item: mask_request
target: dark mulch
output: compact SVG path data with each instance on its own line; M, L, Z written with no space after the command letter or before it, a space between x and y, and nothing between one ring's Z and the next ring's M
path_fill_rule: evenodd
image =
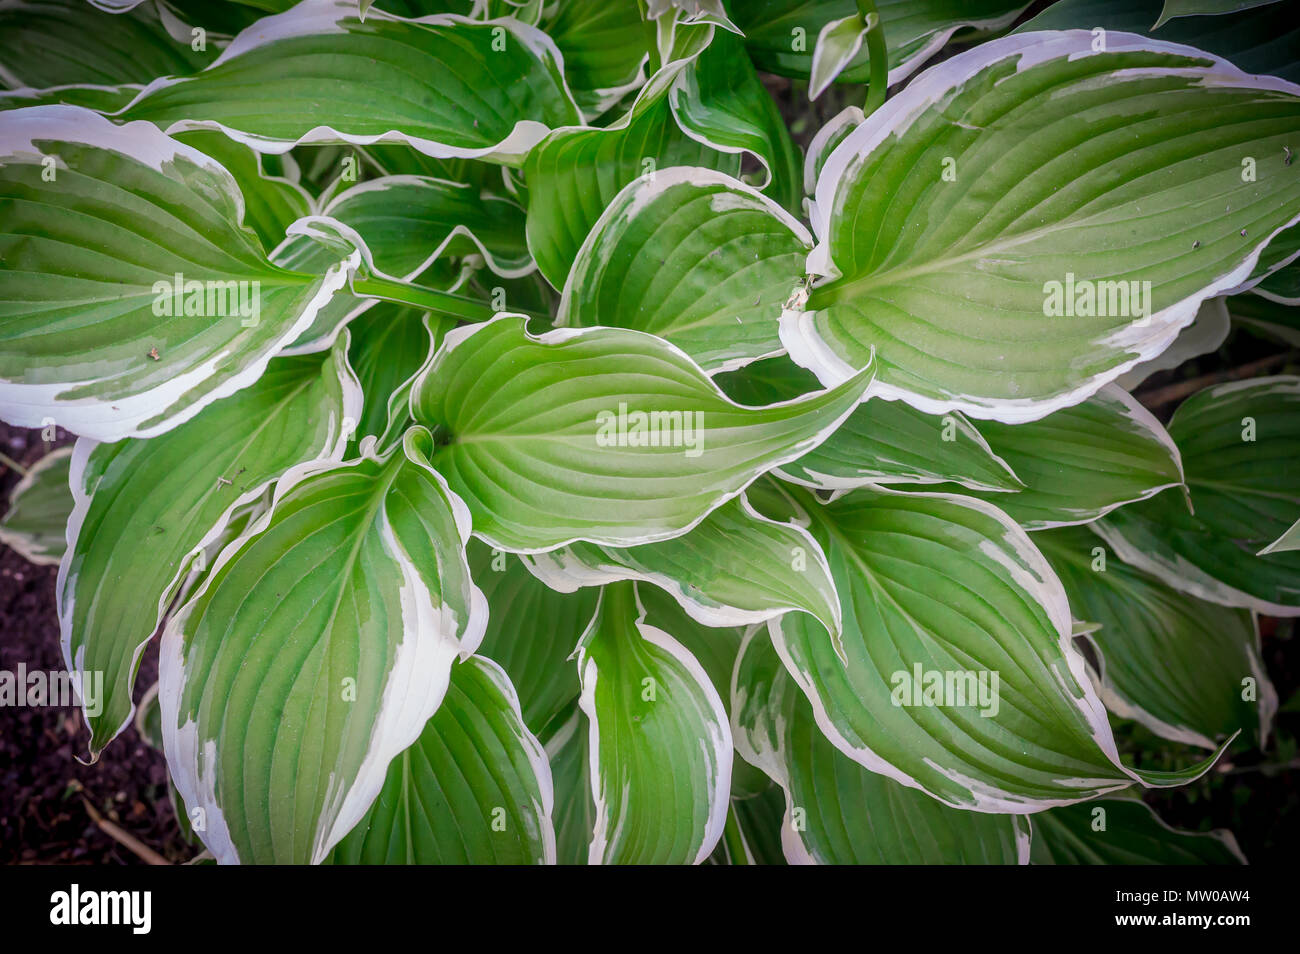
M93 864L137 864L141 860L92 821L83 798L103 816L173 862L187 860L197 852L183 841L169 799L163 755L144 742L132 726L113 742L95 765L85 765L89 735L79 712L72 708L29 706L0 706L0 864L27 863ZM35 567L10 549L0 546L0 670L16 671L20 662L30 671L61 671L63 667L54 602L56 567ZM0 450L26 466L46 452L37 432L0 427ZM151 645L142 662L136 700L157 678L156 645ZM18 477L6 466L0 473L0 499L6 500Z

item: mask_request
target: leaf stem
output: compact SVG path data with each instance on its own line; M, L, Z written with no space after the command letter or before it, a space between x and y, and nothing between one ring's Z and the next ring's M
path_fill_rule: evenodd
M727 816L724 828L723 837L731 865L748 865L749 861L743 836L740 829L738 819L736 814L734 801L730 801L728 808Z
M472 321L485 321L490 319L498 312L488 304L460 295L405 282L372 276L365 278L355 278L352 283L352 292L361 297L371 297L424 309L463 320ZM550 318L538 313L522 309L510 309L515 312L531 317Z
M857 0L858 10L863 20L872 24L868 32L866 40L869 58L869 82L866 101L863 110L864 116L869 116L885 102L888 83L888 57L883 30L883 22L877 10L874 0Z

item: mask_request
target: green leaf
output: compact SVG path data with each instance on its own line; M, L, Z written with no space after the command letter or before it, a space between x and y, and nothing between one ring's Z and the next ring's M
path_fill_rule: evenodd
M270 253L283 241L291 224L312 212L312 199L294 179L270 175L264 169L261 155L217 132L200 130L176 134L175 140L192 147L216 160L234 177L244 199L244 223L256 231L266 251Z
M512 19L481 23L454 15L438 15L409 20L373 9L362 21L352 0L305 0L284 13L263 18L236 37L209 68L192 77L155 79L120 116L148 120L170 131L216 129L262 152L281 153L299 144L398 142L435 157L471 157L515 165L551 128L579 121L579 114L564 83L555 46L542 32Z
M43 426L52 421L78 434L101 440L155 436L187 420L214 401L248 386L259 377L276 350L293 340L344 282L357 261L335 259L328 271L309 276L272 266L252 232L240 226L243 200L233 177L212 159L142 123L116 126L94 113L73 107L43 106L0 113L0 178L4 192L0 205L0 402L6 421L19 426Z
M74 85L39 90L26 88L10 91L0 92L0 111L43 105L65 105L78 106L101 112L111 112L120 109L136 96L142 87L137 84L110 87Z
M842 652L826 630L804 615L791 614L769 625L774 644L793 677L813 703L819 725L836 748L866 768L924 792L953 807L1018 814L1084 799L1133 784L1180 784L1208 769L1213 759L1182 773L1144 774L1122 765L1101 704L1085 675L1083 658L1071 643L1072 624L1065 593L1055 574L1024 532L993 506L965 497L856 490L823 507L805 492L798 497L813 521L810 530L826 552L845 613Z
M700 168L670 168L637 178L614 197L590 232L569 272L556 321L557 325L626 327L655 334L682 349L709 372L727 370L782 351L777 324L783 305L800 282L812 240L804 226L765 196L724 174Z
M1244 328L1255 336L1282 343L1292 347L1300 346L1300 308L1267 299L1260 294L1252 293L1232 296L1227 299L1229 312L1235 326Z
M645 69L655 42L655 31L652 25L623 6L600 0L570 0L559 5L543 22L543 29L553 40L563 56L565 74L578 105L589 114L600 115L645 81Z
M738 751L745 760L763 769L785 792L786 808L779 832L786 859L792 863L851 864L1012 864L1029 862L1029 831L1021 816L957 810L875 772L869 771L837 750L819 730L812 707L786 671L766 635L756 631L747 636L736 664L732 703L733 734Z
M475 655L452 666L447 693L415 743L391 761L383 787L364 819L335 848L332 859L337 864L546 864L555 863L551 775L544 749L522 721L518 699L506 673L490 660Z
M842 490L881 484L926 484L954 482L971 489L1011 491L1024 487L1008 464L994 453L979 431L958 411L941 418L918 411L902 402L870 399L859 405L838 429L818 447L778 469L782 478L817 489ZM734 373L717 376L717 383L735 401L755 405L791 400L820 387L815 377L783 356L754 363Z
M706 626L733 627L767 621L790 611L806 611L834 633L840 629L840 603L821 549L802 527L769 519L757 513L742 494L709 513L699 525L680 537L626 549L583 543L523 558L528 568L552 589L568 592L623 580L638 580L660 587L674 598L691 617Z
M454 323L451 319L386 302L379 302L348 325L352 341L349 351L349 363L356 373L363 395L363 408L353 437L357 440L372 435L378 438L377 447L386 448L410 425L409 392L417 372Z
M985 43L928 71L854 130L828 159L819 179L812 219L819 244L809 259L809 271L827 276L812 292L805 311L783 315L781 336L794 360L833 384L874 356L880 363L877 391L933 413L957 408L978 417L1019 424L1082 401L1128 369L1162 352L1193 319L1201 302L1245 282L1270 239L1300 218L1300 165L1286 166L1283 147L1300 133L1300 97L1291 83L1246 75L1207 54L1111 33L1103 51L1094 49L1090 33L1021 34ZM1255 177L1243 176L1242 156L1256 158Z
M1140 800L1127 798L1105 798L1094 801L1058 808L1032 816L1032 864L1084 865L1234 865L1247 863L1230 831L1192 832L1171 828Z
M637 594L645 613L645 620L650 626L670 633L691 654L704 670L726 709L729 705L732 675L739 650L746 630L740 627L706 625L688 615L666 590L648 586L638 586ZM748 798L769 788L772 782L754 766L733 759L730 790L732 798Z
M1286 3L1270 3L1227 17L1198 16L1174 19L1161 26L1157 32L1151 29L1162 9L1163 0L1058 0L1016 29L1016 33L1074 29L1118 31L1147 35L1157 40L1194 47L1224 58L1248 73L1275 75L1294 82L1300 79L1300 59L1295 56L1296 43L1300 38L1300 22Z
M58 565L65 549L65 530L74 503L69 487L69 475L72 446L56 448L32 464L10 492L7 511L0 520L0 542L16 551L28 561L37 565Z
M591 785L597 813L588 859L592 864L697 864L707 858L720 838L729 802L732 742L726 713L716 690L697 661L673 636L647 623L634 583L620 583L604 588L596 615L580 646L581 708L588 718Z
M765 471L814 447L846 417L870 382L870 368L838 388L793 402L761 408L746 408L729 401L686 355L654 336L622 329L559 329L537 336L530 335L521 316L501 315L487 323L452 330L413 388L410 407L416 420L434 430L437 447L431 462L474 513L475 535L497 547L518 552L541 552L581 540L613 546L628 546L668 539L683 534Z
M1168 488L1181 487L1183 476L1178 448L1158 420L1122 388L1111 383L1085 402L1056 411L1037 421L1021 424L1005 424L994 421L981 422L979 428L994 451L1027 486L1013 494L972 491L972 495L995 504L1026 529L1033 530L1089 522L1127 503L1144 500Z
M742 798L733 798L732 807L740 831L747 863L751 864L780 866L787 864L781 844L781 831L784 814L784 796L781 789L767 780L767 787L758 795ZM741 760L736 763L736 768L748 764Z
M160 652L160 692L169 769L185 804L206 816L205 843L219 862L317 863L362 820L384 784L391 761L416 742L446 693L452 661L471 654L482 637L487 605L471 580L463 549L469 533L468 513L427 463L431 443L424 429L412 428L401 445L383 459L370 453L347 463L313 462L293 468L278 482L272 509L224 550L202 587L166 624Z
M878 15L866 20L857 12L843 19L827 21L818 34L810 68L808 95L810 99L817 99L851 63L861 50L868 32L879 23Z
M25 0L0 7L0 87L39 89L76 85L110 87L128 83L148 83L157 76L193 73L211 62L216 54L215 46L207 52L195 51L187 31L183 39L172 36L152 4L139 6L127 13L116 15L97 10L82 0Z
M1260 553L1289 529L1300 513L1300 493L1294 475L1295 461L1300 458L1300 377L1276 376L1228 383L1201 390L1178 407L1168 429L1181 451L1192 509L1176 494L1163 494L1139 505L1122 508L1095 525L1098 533L1129 563L1202 600L1279 616L1300 616L1300 554L1289 552Z
M320 213L346 224L363 238L379 271L404 279L414 279L426 272L437 259L452 252L477 251L494 273L509 277L523 276L535 268L524 242L524 211L512 201L484 193L469 184L421 176L402 175L371 179L333 197Z
M590 842L595 828L596 810L592 795L586 719L575 705L571 716L546 742L554 786L554 824L556 835L558 863L564 865L587 865Z
M875 0L882 21L888 53L890 87L904 80L947 44L958 30L969 28L987 31L999 30L1009 25L1028 4L1015 0ZM818 37L832 21L841 21L859 12L855 0L731 0L728 9L744 34L749 52L759 70L802 79L810 79ZM837 83L865 83L869 75L867 51L859 50L836 78Z
M801 158L777 106L756 73L738 34L715 28L711 42L687 69L682 71L668 93L673 112L683 132L727 153L748 152L764 166L765 174L761 187L781 206L796 213L801 208Z
M527 244L543 275L557 290L565 287L566 277L585 239L613 198L627 185L643 174L674 166L698 166L739 174L741 157L717 151L680 129L669 102L669 90L691 63L680 59L661 69L642 90L628 112L606 128L577 127L557 129L531 150L523 168L529 191L527 210Z
M572 659L581 637L595 613L600 593L591 589L562 592L544 585L515 557L475 540L470 543L467 554L473 577L485 595L489 609L487 629L479 653L501 664L519 693L525 724L540 735L577 699L580 689L577 672Z
M1203 14L1217 15L1233 13L1273 3L1277 0L1164 0L1164 6L1154 28L1158 28L1172 18Z
M78 442L70 476L74 506L68 522L69 547L59 571L56 592L65 659L70 671L102 671L104 688L101 711L86 713L92 753L96 754L126 726L133 710L131 691L141 654L201 551L220 536L238 508L259 499L271 482L300 461L339 459L360 410L360 391L345 361L346 340L323 354L275 359L254 385L208 407L192 420L155 439L100 444L85 438Z
M1096 535L1079 527L1035 535L1034 539L1062 581L1074 616L1101 624L1091 637L1103 656L1100 696L1111 713L1136 720L1164 739L1215 749L1217 740L1244 729L1263 745L1278 701L1261 657L1256 622L1250 612L1209 603L1172 589L1153 576L1113 558Z

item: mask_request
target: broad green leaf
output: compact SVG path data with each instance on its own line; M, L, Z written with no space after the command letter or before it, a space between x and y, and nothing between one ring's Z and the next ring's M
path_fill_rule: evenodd
M747 636L736 665L731 706L733 734L739 755L768 774L785 791L786 807L780 829L785 858L792 863L851 864L1028 864L1030 832L1020 816L959 810L865 768L836 749L819 730L812 707L783 666L765 632L754 631Z
M525 565L551 588L566 592L628 579L653 584L668 592L696 620L707 626L732 627L764 622L790 611L806 611L834 633L840 629L840 604L821 549L801 526L770 520L756 512L742 493L710 513L686 535L625 549L580 542L561 549L524 557Z
M0 87L39 89L75 85L110 87L128 83L147 83L161 75L189 74L203 68L216 57L215 45L205 52L192 50L191 37L173 38L152 3L118 16L95 9L82 0L26 0L0 5Z
M400 446L382 459L370 453L347 463L313 462L293 468L278 482L272 509L225 549L199 591L166 623L160 653L160 690L169 769L185 804L206 816L205 843L219 862L317 863L362 820L384 784L391 761L416 742L446 693L453 659L470 656L482 637L487 607L470 577L463 550L469 531L468 513L428 464L429 433L413 427Z
M626 5L600 0L569 0L561 4L542 22L543 29L553 40L563 56L565 74L578 105L590 114L600 115L645 81L645 72L655 41L654 27Z
M808 269L826 277L812 291L805 311L782 316L782 338L793 358L832 384L876 356L879 391L935 413L957 408L975 416L1019 424L1082 401L1125 371L1163 351L1194 318L1201 302L1245 282L1270 239L1300 218L1300 166L1286 166L1283 147L1300 136L1300 89L1279 79L1248 76L1211 55L1113 32L1099 51L1087 32L1021 34L985 43L926 72L842 141L821 171L812 218L818 242ZM1254 175L1243 175L1243 156L1255 159Z
M175 140L192 147L216 160L234 177L244 199L244 223L256 231L266 251L270 254L284 239L291 223L313 212L311 197L297 182L285 177L268 174L263 167L263 156L215 131L199 130L176 134Z
M564 865L587 865L590 842L595 829L596 809L591 793L590 764L585 716L575 707L570 718L547 740L546 745L554 786L554 825L556 836L558 863Z
M520 552L541 552L581 540L612 546L631 546L679 537L764 472L813 448L848 415L870 382L870 368L840 387L793 402L759 408L742 407L728 400L686 355L654 336L622 329L559 329L533 337L520 316L502 315L492 321L451 331L415 384L410 398L413 417L434 431L436 446L431 462L474 513L475 535L498 548Z
M60 567L56 593L65 660L70 670L103 672L104 696L99 712L87 711L91 752L96 754L126 726L133 710L131 691L140 656L201 550L220 536L237 509L260 498L270 482L301 461L341 458L351 427L359 416L361 393L344 357L346 340L330 351L312 356L274 359L256 384L206 408L197 417L157 438L101 444L84 438L77 445L70 477L74 507L69 522L69 549Z
M562 592L542 584L516 556L494 550L477 540L470 542L467 554L474 580L486 596L489 609L487 629L479 652L500 664L509 675L521 698L524 722L539 735L577 699L580 691L577 672L572 659L579 641L595 613L599 594L593 589Z
M65 549L65 534L69 516L73 507L73 499L69 487L69 474L72 451L71 446L54 449L32 464L10 492L7 509L0 521L0 542L16 551L31 563L38 565L58 565Z
M552 786L547 754L521 718L518 699L507 675L496 663L477 655L453 665L445 697L414 744L392 760L382 789L364 819L334 848L333 863L356 864L547 864L555 862L555 836L551 820Z
M1181 773L1141 773L1122 765L1101 703L1086 676L1083 658L1071 643L1072 623L1064 588L1024 531L993 506L965 497L856 490L823 507L807 493L800 497L812 521L810 530L826 552L845 612L842 655L827 631L803 614L790 614L769 625L774 644L793 677L813 703L818 724L836 748L866 768L924 792L953 807L989 812L1021 813L1086 799L1133 784L1181 784L1208 769L1214 759Z
M680 128L669 103L669 90L692 61L678 60L661 69L641 91L628 112L606 128L580 126L555 130L531 150L523 168L529 191L527 211L527 244L543 275L557 290L565 287L567 275L586 237L611 201L627 185L643 174L674 166L707 167L738 175L741 157L720 151L690 136Z
M578 112L562 79L558 51L544 33L512 19L481 23L454 15L437 15L409 20L374 9L362 20L354 0L304 0L286 12L261 19L239 35L212 65L193 77L156 79L119 116L147 120L173 132L194 129L216 129L262 152L281 153L299 144L401 142L434 157L471 157L515 164L552 128L578 121Z
M439 258L453 251L475 250L482 254L489 268L501 276L518 277L535 268L524 242L524 211L511 200L481 193L472 185L423 176L393 176L368 180L335 196L320 213L355 229L370 250L375 265L381 272L411 280L421 275Z
M1115 511L1094 527L1125 561L1160 578L1170 586L1211 602L1282 616L1300 615L1300 552L1280 552L1258 555L1291 527L1300 512L1300 486L1296 479L1300 450L1300 377L1278 376L1227 383L1202 390L1180 405L1169 425L1169 433L1180 448L1193 514L1178 494L1163 494L1143 503Z
M995 421L980 422L979 429L994 451L1026 485L1024 490L1010 494L975 491L971 494L995 504L1026 529L1033 530L1089 522L1125 504L1146 499L1166 489L1181 487L1183 476L1178 448L1158 420L1121 387L1111 383L1082 403L1059 410L1039 420L1022 424L1005 424Z
M1034 539L1064 584L1073 616L1101 624L1091 637L1103 656L1100 695L1109 710L1120 717L1135 719L1157 735L1179 742L1214 749L1220 739L1243 729L1263 745L1278 701L1261 659L1256 623L1249 611L1219 606L1171 589L1160 580L1115 558L1094 534L1080 527L1037 534Z
M881 484L926 484L953 482L972 489L1011 491L1024 487L1007 463L995 454L978 430L957 411L941 418L918 411L902 402L870 398L859 405L838 429L814 450L778 468L782 478L822 490L842 490ZM820 387L815 377L783 356L754 363L734 373L718 376L717 383L731 398L745 404L758 405L794 399Z
M1017 0L876 0L875 5L882 20L889 60L889 85L895 85L917 70L959 30L969 28L991 32L1009 26L1028 4ZM732 0L728 9L745 36L748 50L758 69L801 79L810 79L817 40L827 25L859 13L855 0ZM865 83L868 79L868 60L865 49L858 52L835 80L844 83Z
M792 211L801 210L801 158L777 106L756 73L739 36L729 30L715 29L710 43L687 69L682 71L668 93L677 122L685 133L726 153L749 153L763 165L765 173L760 186L781 206Z
M345 281L356 260L335 260L328 269L312 275L287 271L270 264L252 232L240 226L243 200L233 177L212 159L143 123L116 126L94 113L73 107L43 106L0 113L0 406L8 423L36 427L55 422L75 433L100 440L156 436L190 419L207 405L255 382L277 349L292 341Z
M1300 79L1300 59L1295 56L1296 43L1300 40L1300 22L1287 3L1271 3L1249 9L1229 17L1197 16L1175 19L1164 24L1156 32L1151 29L1161 11L1164 0L1058 0L1016 29L1018 33L1053 30L1096 29L1142 34L1163 42L1183 44L1223 57L1248 73L1275 75L1294 82Z
M1163 8L1155 27L1159 27L1169 20L1175 18L1203 14L1217 15L1233 13L1278 2L1276 0L1164 0Z
M673 636L648 624L633 583L618 583L604 588L595 618L580 647L578 663L582 686L581 707L588 719L591 789L597 812L588 861L593 864L698 864L708 857L720 837L728 806L732 758L732 741L727 716L717 692L699 663Z
M1174 829L1161 820L1150 807L1139 800L1127 798L1104 798L1095 801L1058 808L1032 816L1031 863L1037 865L1234 865L1247 863L1230 831L1193 832Z
M655 334L682 349L708 371L728 370L782 351L777 324L784 304L800 283L812 241L805 227L764 195L723 174L700 168L673 168L654 172L633 181L614 197L583 243L565 284L556 324L576 327L599 326L624 327Z
M1273 272L1251 290L1270 301L1293 306L1300 305L1300 263L1292 263Z

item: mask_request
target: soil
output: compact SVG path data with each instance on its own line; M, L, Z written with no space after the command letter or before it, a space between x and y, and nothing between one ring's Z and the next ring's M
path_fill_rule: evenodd
M119 736L93 765L85 764L89 734L77 709L45 706L0 706L0 863L137 864L143 860L97 825L87 810L86 801L103 817L170 861L183 862L198 853L183 840L168 797L166 769L162 754L143 741L132 726ZM6 547L0 547L0 670L15 671L21 662L28 670L61 671L63 667L54 597L57 566L34 566ZM47 450L38 432L0 427L0 450L25 466L38 460ZM157 679L157 648L152 643L142 662L136 692L137 700ZM0 498L6 501L19 476L6 466L0 474Z

